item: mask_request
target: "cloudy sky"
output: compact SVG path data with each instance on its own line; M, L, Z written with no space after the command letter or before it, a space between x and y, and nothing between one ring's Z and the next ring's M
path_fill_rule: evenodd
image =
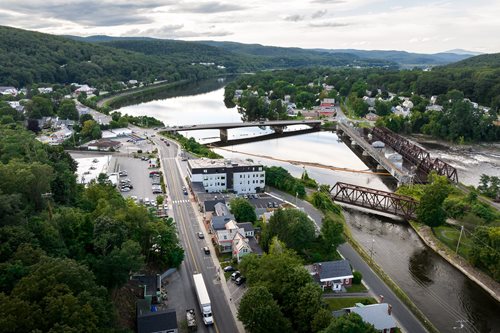
M500 52L500 0L450 0L446 1L422 0L263 0L245 1L211 0L1 0L0 11L0 24L55 34L68 34L84 36L99 34L118 36L145 36L161 38L192 40L221 40L281 46L291 46L307 48L321 48L392 49L426 53L438 52L458 48L489 53Z

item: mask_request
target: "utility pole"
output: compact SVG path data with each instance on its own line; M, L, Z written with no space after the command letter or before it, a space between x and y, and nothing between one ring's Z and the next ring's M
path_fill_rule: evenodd
M374 248L374 243L375 241L372 237L372 242L370 252L370 256L372 263L373 261Z
M458 254L459 247L463 232L464 228L463 224L461 227L461 229L460 233L459 238L456 249L456 254Z

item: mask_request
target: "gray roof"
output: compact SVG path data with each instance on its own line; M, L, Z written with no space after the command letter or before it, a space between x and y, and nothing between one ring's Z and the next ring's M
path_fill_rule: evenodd
M230 215L229 209L228 208L225 203L226 202L222 203L223 202L215 204L214 209L215 207L215 212L217 216L226 216Z
M213 216L211 222L212 228L215 230L221 230L225 229L225 224L231 220L234 220L234 216L230 215L231 216Z
M151 308L148 306L147 301L143 300L138 300L137 305L137 333L149 333L165 331L176 329L178 328L175 309L155 311L157 312L151 312Z
M331 261L325 262L316 263L308 267L311 273L316 273L314 277L316 279L319 281L325 279L330 279L340 277L348 276L352 276L352 271L350 266L349 261L344 259L344 260Z
M146 288L144 297L147 296L156 296L160 281L159 276L159 275L154 276L152 275L144 275L136 274L131 277L132 280L138 281L139 285L147 287Z
M356 307L346 308L346 310L356 313L361 316L364 321L374 325L375 329L380 330L388 329L398 327L392 315L389 315L389 304L385 303L378 304L368 305L361 307Z
M254 231L254 228L252 223L250 222L244 222L240 223L237 223L237 226L244 229L246 233L247 232Z
M250 247L252 251L252 253L259 255L262 255L263 253L262 249L261 248L254 237L249 237L248 240L248 244Z
M217 199L215 200L210 200L204 201L204 208L205 212L215 211L215 205L218 203L225 203L225 200L223 199Z

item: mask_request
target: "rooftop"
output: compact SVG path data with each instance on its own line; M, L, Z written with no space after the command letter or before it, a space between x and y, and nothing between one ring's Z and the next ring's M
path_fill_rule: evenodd
M246 232L254 231L254 228L252 223L250 222L243 222L241 223L237 223L237 225L239 228L243 228L245 231Z
M163 332L178 328L176 316L176 312L174 309L164 310L158 310L154 307L150 307L149 303L145 300L137 300L137 333L144 333Z
M262 166L262 164L257 163L246 160L238 159L208 159L203 158L199 159L189 159L188 163L191 169L202 168L222 168L226 167L245 166Z
M374 325L375 329L380 330L388 329L392 328L397 327L394 317L390 314L389 304L385 303L377 304L368 305L360 307L356 307L346 308L345 310L356 313L361 316L364 321Z
M322 280L332 279L340 277L352 276L352 271L350 266L349 261L344 259L344 260L331 261L325 262L316 263L312 265L305 266L318 282Z

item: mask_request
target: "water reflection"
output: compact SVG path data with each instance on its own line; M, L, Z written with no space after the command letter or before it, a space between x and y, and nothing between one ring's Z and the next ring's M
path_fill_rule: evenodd
M428 285L434 281L429 277L434 269L434 262L429 254L429 250L425 249L421 249L414 252L410 258L408 267L411 274L423 284Z

